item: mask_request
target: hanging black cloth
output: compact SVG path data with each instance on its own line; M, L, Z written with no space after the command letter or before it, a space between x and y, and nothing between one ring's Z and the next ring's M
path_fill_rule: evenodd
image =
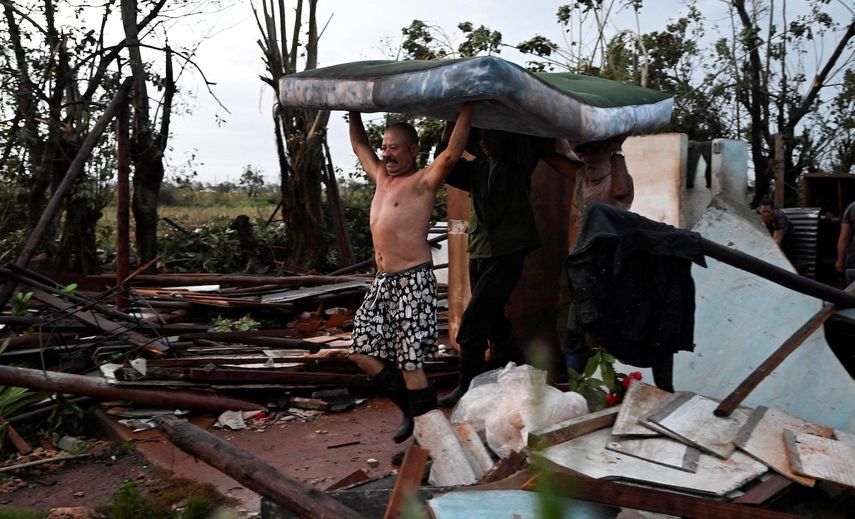
M572 252L565 261L565 270L569 278L574 316L577 327L592 336L595 341L622 362L641 367L649 367L679 350L693 351L694 311L694 285L690 270L692 261L706 267L698 233L653 221L618 207L596 202L590 205L583 218L582 229Z

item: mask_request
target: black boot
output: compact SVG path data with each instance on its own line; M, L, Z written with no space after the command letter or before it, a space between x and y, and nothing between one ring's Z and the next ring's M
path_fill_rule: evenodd
M468 390L471 382L475 377L483 372L485 367L484 355L483 351L476 350L461 347L460 362L460 372L458 385L453 391L439 400L438 405L441 407L453 407Z
M432 410L437 409L437 398L436 391L433 385L424 388L407 390L410 410L413 417L420 416Z
M386 364L382 371L371 379L372 383L391 400L400 409L403 414L403 419L399 427L393 434L393 438L396 443L401 443L411 436L414 428L413 416L410 410L408 395L403 376L401 371L392 365Z

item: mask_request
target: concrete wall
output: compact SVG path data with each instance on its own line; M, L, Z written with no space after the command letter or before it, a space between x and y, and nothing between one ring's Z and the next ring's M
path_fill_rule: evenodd
M654 135L631 137L626 140L623 146L628 171L633 178L635 194L631 210L653 220L681 227L681 195L684 184L688 143L686 134L668 133Z

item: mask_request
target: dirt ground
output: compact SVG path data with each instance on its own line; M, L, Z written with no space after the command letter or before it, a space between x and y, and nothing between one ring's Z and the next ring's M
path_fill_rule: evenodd
M217 417L193 412L192 422L273 466L289 477L322 490L360 469L364 469L370 477L388 474L396 468L391 465L391 456L409 443L398 445L391 440L391 433L400 423L400 413L389 400L368 394L366 401L355 409L339 413L325 413L311 418L283 421L281 415L274 413L271 419L241 431L219 430L211 427ZM108 505L113 493L123 481L132 479L143 492L159 492L171 484L168 475L214 486L220 495L234 500L236 509L249 517L260 511L260 497L230 477L177 449L156 430L133 433L102 412L95 412L93 419L101 422L104 437L133 445L135 451L93 461L73 461L64 466L45 471L23 472L15 475L25 483L13 492L0 493L0 506L46 508L72 506L98 507Z

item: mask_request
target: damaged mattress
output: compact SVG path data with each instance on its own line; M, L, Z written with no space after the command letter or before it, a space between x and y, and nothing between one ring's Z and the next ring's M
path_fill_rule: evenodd
M310 70L280 78L280 103L288 107L369 112L394 112L454 121L464 101L482 101L475 106L472 122L475 127L510 131L543 137L566 138L579 142L599 140L625 133L649 131L668 124L674 100L670 95L654 90L603 79L567 73L533 73L517 65L493 56L444 60L378 61L361 61Z

